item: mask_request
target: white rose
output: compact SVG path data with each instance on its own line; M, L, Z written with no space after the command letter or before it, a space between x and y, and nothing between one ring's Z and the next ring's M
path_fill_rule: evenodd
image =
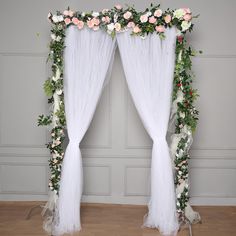
M185 113L181 112L180 111L179 116L184 119L185 117Z
M98 17L99 16L99 12L93 12L92 15L94 17Z
M61 73L59 69L57 68L55 76L52 77L53 82L54 81L58 81L56 80L60 79L60 77Z
M181 23L182 31L184 31L188 30L191 25L191 22L185 21L184 21Z
M112 32L113 31L115 27L114 23L111 23L107 25L107 28L109 32Z
M145 13L149 16L151 16L153 14L150 12Z
M58 42L62 39L61 38L60 36L57 36L55 40Z
M82 12L81 16L83 17L87 14L85 12Z
M59 22L58 17L57 15L53 15L52 20L54 23L58 23Z
M64 17L61 15L57 17L58 21L60 22L64 21Z
M182 103L184 99L184 96L182 91L180 89L177 93L176 103L177 102L178 104L178 102Z
M180 19L181 18L185 15L185 11L182 9L178 9L174 11L174 18Z
M56 35L55 34L51 34L51 38L54 40L56 40Z
M61 95L62 94L62 90L60 89L61 90L56 90L57 95Z

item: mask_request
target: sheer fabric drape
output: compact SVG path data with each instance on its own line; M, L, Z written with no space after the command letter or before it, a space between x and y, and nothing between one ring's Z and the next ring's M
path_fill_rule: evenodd
M151 199L149 205L149 211L145 219L144 225L148 227L158 228L165 235L175 235L178 229L178 223L176 215L176 206L175 191L173 179L172 166L168 147L166 137L170 112L174 68L175 62L175 53L176 31L175 27L165 31L166 38L162 41L157 34L150 34L144 40L140 37L131 36L129 31L117 34L117 41L129 89L138 112L146 129L153 141L151 169Z
M65 110L69 143L66 150L63 162L58 204L55 221L55 235L61 235L64 233L71 233L80 230L80 202L82 194L82 160L79 145L90 124L103 88L106 76L114 56L115 42L107 33L101 30L95 31L86 28L79 30L74 26L70 26L66 32L66 36L64 57L65 61L64 78L64 90Z

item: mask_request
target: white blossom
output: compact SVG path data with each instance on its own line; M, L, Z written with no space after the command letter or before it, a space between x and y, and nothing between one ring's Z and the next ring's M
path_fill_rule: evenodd
M110 33L114 30L115 26L114 23L111 23L107 25L108 33Z
M52 20L54 23L58 23L59 21L58 16L57 15L53 15Z
M63 15L59 15L57 18L59 22L65 21L64 20L64 19Z
M189 29L191 25L191 22L185 21L184 21L181 23L182 31L185 31Z
M54 40L56 40L56 35L55 34L51 34L51 38Z
M178 9L174 11L174 18L180 19L181 18L185 15L185 13L184 9Z
M94 17L98 17L99 16L99 12L93 12L92 15Z

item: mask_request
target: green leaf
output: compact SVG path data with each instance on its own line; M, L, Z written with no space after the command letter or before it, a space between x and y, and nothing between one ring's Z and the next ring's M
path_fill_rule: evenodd
M51 80L49 79L47 80L46 80L43 86L45 94L49 97L51 97L52 96L54 91L54 87Z

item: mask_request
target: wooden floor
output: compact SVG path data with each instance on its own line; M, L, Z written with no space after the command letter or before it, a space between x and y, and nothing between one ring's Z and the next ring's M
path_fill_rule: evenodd
M143 216L147 211L146 207L142 206L112 205L98 204L87 204L82 206L81 214L82 216L82 232L73 235L86 236L157 236L159 235L158 231L153 229L141 228ZM24 220L30 208L35 205L40 204L37 202L0 202L0 236L41 236L46 235L42 228L42 219L40 213L41 210L38 208L33 211L30 220ZM212 207L200 206L194 208L201 213L202 220L202 224L193 225L192 228L193 236L236 236L236 207ZM188 229L179 231L178 236L188 236Z

